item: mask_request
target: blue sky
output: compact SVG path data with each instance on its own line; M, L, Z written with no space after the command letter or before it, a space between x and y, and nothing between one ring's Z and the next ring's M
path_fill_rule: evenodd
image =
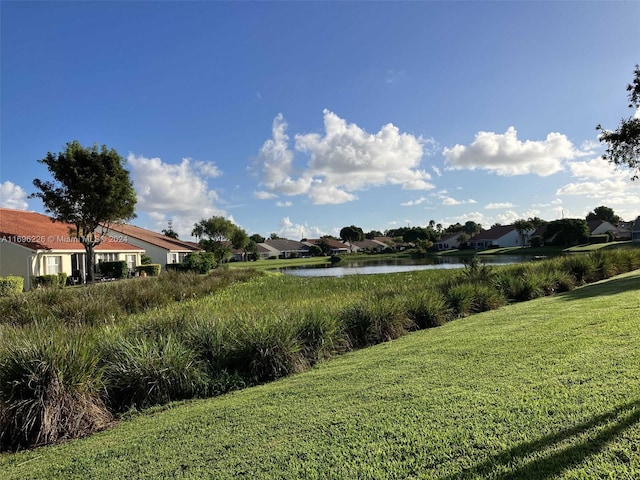
M640 58L638 32L640 2L96 2L1 2L1 110L0 181L2 206L44 211L39 199L29 199L33 178L50 179L49 173L37 160L77 139L84 145L107 144L125 157L138 195L137 225L161 231L170 219L182 238L187 238L195 222L213 215L225 215L251 233L276 234L294 239L337 233L352 223L368 231L434 222L446 225L473 220L486 227L533 216L551 220L562 217L582 217L599 205L607 205L628 221L640 215L640 182L630 182L628 171L615 172L602 158L595 125L615 129L621 118L631 116L625 89Z

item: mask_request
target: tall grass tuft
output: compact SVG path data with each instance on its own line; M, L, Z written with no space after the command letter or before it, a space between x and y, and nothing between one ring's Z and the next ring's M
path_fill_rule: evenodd
M347 349L348 344L341 327L338 316L333 312L322 309L305 312L300 312L296 315L298 319L295 326L296 332L296 337L300 346L301 354L308 365L311 366L322 360L326 359L343 352Z
M238 317L228 326L235 332L230 342L227 360L230 372L237 372L250 383L259 383L283 377L304 370L305 363L300 353L301 347L296 337L295 329L290 326L287 316L276 314L268 314L259 318L245 317Z
M405 307L408 316L418 329L430 328L439 326L451 320L453 312L447 303L442 293L436 290L428 289L411 296L406 301Z
M104 372L104 382L110 407L115 411L121 412L131 408L141 409L175 400L190 398L201 395L206 389L206 376L203 366L197 359L194 351L189 349L172 335L155 338L126 338L116 334L104 342L102 355Z
M405 310L398 300L388 297L366 299L344 308L339 315L347 337L352 348L360 348L398 338L408 332L413 326L411 319L407 316Z
M472 284L462 281L452 282L444 286L443 293L448 306L451 308L455 317L466 317L471 313L474 305L475 290Z
M17 335L4 345L0 354L0 447L5 451L53 443L61 440L81 437L105 428L113 421L113 417L101 398L102 378L97 363L99 358L92 347L93 341L82 335L71 336L66 331L60 330L54 333L33 331Z

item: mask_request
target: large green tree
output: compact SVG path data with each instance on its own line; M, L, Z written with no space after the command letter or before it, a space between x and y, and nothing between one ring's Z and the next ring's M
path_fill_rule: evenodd
M632 83L627 85L628 96L629 100L629 107L635 110L635 116L622 119L619 127L615 130L611 131L603 129L600 124L595 128L601 132L599 138L600 142L607 143L607 148L603 158L616 166L621 166L630 168L632 172L632 179L637 179L640 171L640 66L636 64L634 72L634 79Z
M352 225L350 226L344 227L341 229L339 234L340 238L343 242L347 242L352 243L356 241L360 241L364 239L364 233L362 228Z
M248 237L245 231L229 220L221 216L214 216L208 219L204 219L194 225L192 235L198 239L201 247L205 250L214 253L217 262L221 262L229 255L230 251L229 244L237 248L242 248L248 243Z
M57 154L47 153L46 157L37 161L46 165L53 178L53 182L34 179L33 184L39 191L30 196L42 199L45 209L57 221L72 224L76 229L70 233L84 246L86 253L87 282L92 283L94 278L94 248L104 241L109 228L114 223L125 222L135 217L136 194L123 158L113 149L109 149L104 145L100 147L96 144L90 147L84 147L77 141L67 143L65 150Z
M595 220L599 220L606 221L616 226L618 225L621 220L619 216L615 214L613 209L605 206L598 206L593 211L588 213L586 217L587 221Z
M583 219L560 219L548 223L543 236L544 242L551 242L555 245L562 246L571 246L587 242L590 234L587 222Z

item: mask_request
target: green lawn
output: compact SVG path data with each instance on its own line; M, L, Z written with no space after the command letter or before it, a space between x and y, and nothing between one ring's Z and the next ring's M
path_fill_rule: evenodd
M88 438L50 447L0 456L0 478L151 478L394 479L417 478L451 479L492 478L498 479L599 478L630 479L640 477L640 302L640 271L559 295L507 306L336 358L309 371L275 382L207 400L177 403L130 417L114 428Z

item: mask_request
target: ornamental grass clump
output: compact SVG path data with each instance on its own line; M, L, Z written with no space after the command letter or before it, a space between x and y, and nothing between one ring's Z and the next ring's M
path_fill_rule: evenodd
M346 307L339 313L339 317L350 345L353 348L360 348L399 338L412 329L413 325L402 304L394 298L384 296L382 297L371 297Z
M409 319L414 323L417 329L431 328L439 326L451 320L453 314L452 310L448 305L445 298L442 293L434 289L427 289L409 297L406 301L405 308Z
M296 337L296 330L292 328L286 315L274 313L256 318L249 316L239 316L231 320L228 327L233 334L230 339L226 359L229 371L238 373L251 384L277 379L304 370L305 363L301 355L301 347Z
M347 348L348 344L342 330L339 318L335 313L321 309L314 309L307 312L300 313L296 315L297 321L295 322L296 336L298 342L300 346L300 352L308 366L312 366L320 361L344 352Z
M102 373L98 365L99 357L93 347L94 340L76 332L72 335L65 330L43 332L35 330L27 332L14 333L11 338L3 337L4 344L0 352L0 450L14 450L53 443L61 440L82 437L103 429L115 420L102 399Z
M198 360L194 351L189 349L173 335L161 336L157 338L127 337L116 334L103 340L102 363L104 371L104 382L109 405L114 411L122 412L131 408L140 409L167 403L171 401L196 397L202 395L206 389L206 373L203 365Z

